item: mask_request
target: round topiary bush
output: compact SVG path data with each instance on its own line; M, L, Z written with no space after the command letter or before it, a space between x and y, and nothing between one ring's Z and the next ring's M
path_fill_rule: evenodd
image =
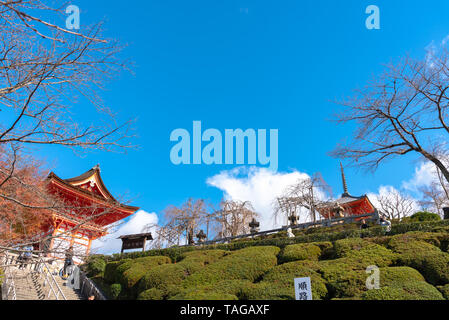
M188 276L204 268L204 266L211 264L223 257L227 252L223 250L198 250L185 253L180 262L175 264L166 264L155 267L146 272L139 282L138 287L138 292L141 292L151 288L155 288L166 291L169 286L178 284Z
M337 240L334 245L335 253L337 257L350 259L359 264L361 268L366 269L370 265L375 265L378 267L385 267L393 264L398 260L398 255L383 246L377 244L360 238L354 238L350 239Z
M340 259L322 261L318 262L320 266L318 271L326 282L330 298L337 298L358 296L366 290L366 281L367 275L365 271L367 266L365 263L360 263L359 261L348 258L338 258Z
M104 278L106 282L111 284L113 283L117 283L119 278L119 274L117 273L117 269L120 265L125 263L131 259L123 259L125 260L110 262L106 264L104 274Z
M321 254L321 248L315 244L309 243L302 243L300 244L295 244L286 246L281 252L279 256L279 262L281 263L300 260L318 260Z
M380 273L380 287L388 286L392 286L400 284L407 282L425 282L425 278L415 269L405 266L400 266L396 267L387 267L379 269Z
M245 280L223 280L212 284L206 284L189 287L180 289L176 291L171 288L168 295L170 300L237 300L241 293L243 289L253 284L249 281Z
M118 273L118 277L119 281L126 290L134 286L145 274L148 271L152 268L164 264L168 264L171 262L169 257L163 256L147 256L149 257L144 257L133 259L122 264L117 267L116 272Z
M277 264L277 259L276 257L280 250L278 247L268 246L262 246L258 247L247 247L247 248L235 251L223 257L216 262L206 266L202 269L188 277L183 281L183 285L187 287L195 285L217 282L221 280L229 280L238 279L254 281L263 275L264 273Z
M343 239L335 241L334 246L335 253L338 258L342 258L347 256L354 251L358 251L362 249L362 248L369 247L373 245L373 243L364 239L358 238L346 238L348 239Z
M247 299L295 299L294 284L294 278L305 277L310 277L312 285L312 295L314 300L323 299L328 293L326 283L319 273L313 270L307 266L307 260L305 261L297 261L285 263L277 266L269 270L263 277L260 283L253 287L248 287L249 291L245 291ZM269 288L270 286L274 289L270 290L266 290L264 294L262 288Z
M167 289L171 285L176 285L180 283L188 275L184 265L179 263L177 264L170 264L157 266L153 268L146 272L144 276L140 280L138 286L138 292L142 292L152 288L155 288L163 291Z
M400 255L398 260L400 264L409 266L416 269L425 277L426 281L434 285L443 285L449 283L449 254L443 252L437 247L423 241L410 240L412 241L399 241L391 242L390 244L394 251L398 252Z
M438 214L424 211L420 211L422 212L417 212L411 216L410 216L408 220L413 222L418 221L440 221L441 219L441 218Z
M379 289L375 289L369 290L362 295L362 300L443 300L442 294L433 286L425 282L406 282L393 286L387 286Z

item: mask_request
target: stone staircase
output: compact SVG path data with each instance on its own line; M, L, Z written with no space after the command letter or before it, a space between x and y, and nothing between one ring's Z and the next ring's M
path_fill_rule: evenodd
M49 293L51 290L48 283L44 286L45 277L41 274L35 271L28 269L11 268L10 271L14 278L14 282L17 300L56 300L55 294ZM79 291L66 286L66 281L58 276L54 276L54 277L66 299L67 300L83 300L83 298ZM63 300L63 296L59 295L59 300Z

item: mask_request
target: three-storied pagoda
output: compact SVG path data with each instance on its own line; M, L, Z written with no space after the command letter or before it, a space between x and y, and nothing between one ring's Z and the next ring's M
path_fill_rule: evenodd
M377 214L377 210L374 206L369 199L367 195L358 196L353 196L349 194L343 167L341 163L340 163L342 183L343 185L343 193L340 198L336 199L336 200L318 208L317 209L321 215L325 218L338 218L346 216L353 216L369 214Z
M50 239L45 243L41 244L41 249L50 251L49 255L58 259L63 259L67 249L73 245L75 263L82 263L82 257L88 256L90 250L92 241L107 234L106 227L135 213L140 208L123 204L117 201L107 189L102 180L99 167L98 165L79 176L68 179L62 179L52 172L48 175L48 191L62 201L64 209L52 214L51 224L44 229L45 235L51 235Z

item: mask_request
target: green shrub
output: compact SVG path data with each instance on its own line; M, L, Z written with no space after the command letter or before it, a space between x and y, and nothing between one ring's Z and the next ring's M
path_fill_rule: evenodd
M234 300L241 296L241 292L247 287L253 285L250 281L246 280L223 280L215 283L205 284L198 285L181 289L176 291L172 290L172 292L168 294L170 300L185 300L196 299L196 297L204 297L213 296L217 299L230 300ZM205 299L212 300L216 300L207 298Z
M334 245L334 249L336 254L336 256L340 258L345 257L350 253L356 250L360 250L363 248L368 247L372 245L372 243L366 240L359 238L347 238L349 239L344 239L336 241L335 241Z
M406 282L425 282L425 278L416 270L412 268L404 266L397 267L387 267L379 269L380 273L380 287L389 286L394 286L399 285Z
M142 292L152 288L155 288L163 291L167 290L168 286L173 285L179 284L187 275L185 268L182 264L179 263L175 264L161 265L153 268L146 272L139 282L138 287L138 292Z
M285 247L279 256L279 260L281 263L286 262L301 260L318 260L321 254L321 248L315 244L309 243L299 244L289 245Z
M365 271L368 265L359 262L348 258L340 258L335 260L319 261L320 266L318 271L326 282L330 297L338 297L336 298L358 296L366 289L366 281L367 275Z
M441 218L438 214L429 212L416 212L416 213L409 217L408 220L412 222L417 221L421 221L419 222L426 221L440 221L441 219Z
M295 298L294 287L291 288L275 282L262 281L258 283L249 285L243 289L241 295L241 299L248 300L294 300Z
M333 243L329 241L324 241L320 242L314 242L313 244L318 246L321 250L321 254L319 258L320 259L325 260L330 259L334 259L335 257L335 251L333 245Z
M194 285L218 282L221 280L227 280L240 279L254 281L263 275L264 273L277 264L277 260L276 256L280 251L279 247L264 246L260 247L250 247L236 251L207 266L201 270L188 277L183 282L183 286L188 287Z
M122 290L122 288L121 284L117 283L110 285L108 292L108 296L113 299L117 299L120 294Z
M204 291L197 291L195 290L193 291L186 292L182 295L178 295L171 298L169 299L172 300L238 300L237 296L225 293L223 293L212 291L202 292Z
M179 263L174 264L157 266L146 272L139 282L138 288L138 292L141 292L151 288L156 288L165 292L169 286L178 284L188 276L200 270L205 266L210 264L216 261L225 255L227 251L219 250L205 250L201 251L193 251L185 253Z
M119 299L210 299L294 299L293 279L297 277L310 276L312 281L313 299L375 299L384 297L392 299L404 296L414 299L421 295L433 299L441 299L441 294L429 284L442 285L437 288L443 293L449 280L448 254L441 250L447 250L449 242L449 221L425 221L393 224L388 237L381 235L381 228L373 227L363 232L351 225L305 230L294 230L296 238L286 238L284 233L214 245L177 247L118 255L97 257L99 262L89 261L84 267L100 274L105 281L105 291L112 299L116 294L110 292L112 284ZM370 265L380 266L381 289L367 292L365 281L369 275L365 270ZM105 261L104 274L101 275L101 260ZM166 259L159 263L153 263L155 259ZM277 254L280 261L285 263L277 265ZM116 285L121 284L121 291Z
M164 296L164 291L154 288L152 288L142 292L138 295L137 300L163 300Z
M442 293L443 297L447 300L449 300L449 284L447 284L443 286L438 286L437 289Z
M103 255L93 255L88 258L88 259L86 263L85 268L86 271L88 276L91 277L98 275L100 275L104 273L106 265L106 261Z
M111 256L105 256L106 262L115 261L119 261L124 259L151 256L169 256L173 263L181 260L186 252L216 249L231 250L231 251L253 246L277 246L281 248L291 244L330 241L334 241L347 238L360 238L361 232L358 228L357 224L346 224L339 226L318 228L314 228L314 233L305 234L304 231L292 230L297 236L294 238L284 238L250 239L243 239L237 243L207 245L199 247L190 246L178 247L174 247L163 249L156 249L143 252L134 252L122 254L114 254ZM401 234L412 231L432 231L437 228L442 228L449 227L449 220L444 220L440 221L431 221L393 224L392 229L389 235ZM362 233L365 237L377 237L382 236L382 227L372 227Z
M266 297L269 295L277 299L295 299L294 286L294 278L305 277L310 277L312 285L312 295L314 299L322 299L327 295L328 291L326 287L326 283L318 273L308 266L313 266L308 263L308 261L293 261L295 262L290 262L279 265L269 270L263 277L259 287L255 287L251 292L246 291L248 299L272 299ZM257 294L263 286L277 288L259 297L258 298ZM280 295L276 296L276 291ZM281 287L283 290L279 291Z
M425 277L426 281L434 285L441 285L449 283L449 254L443 252L437 247L423 241L411 240L407 239L407 241L392 241L390 245L394 251L400 253L399 262L401 264L409 266L416 269Z
M362 300L443 300L443 296L436 288L429 284L421 281L422 282L406 282L399 285L393 286L388 286L377 289L369 290L362 295Z
M382 246L363 239L345 239L336 241L334 245L334 249L337 257L344 258L349 258L361 264L366 268L370 265L375 265L379 267L385 267L393 264L398 260L398 255L394 253L390 250Z
M112 284L112 283L116 283L120 280L118 280L117 269L120 265L127 262L129 260L127 259L120 261L108 262L105 267L104 276L104 278L106 282Z
M147 256L149 257L144 257L133 259L124 263L117 267L116 271L118 274L119 283L120 282L124 288L129 289L133 287L145 274L149 270L159 265L166 264L171 262L169 257L163 256Z
M425 232L413 231L415 232L410 232L393 236L388 243L387 246L392 247L399 246L403 243L407 243L414 240L426 242L434 246L441 248L443 243L449 240L449 236L447 233L435 232Z

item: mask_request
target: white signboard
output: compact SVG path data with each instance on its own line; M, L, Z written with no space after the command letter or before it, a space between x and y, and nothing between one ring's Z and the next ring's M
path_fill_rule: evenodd
M296 278L294 279L295 293L296 300L312 300L311 282L310 277L306 277L302 278Z

